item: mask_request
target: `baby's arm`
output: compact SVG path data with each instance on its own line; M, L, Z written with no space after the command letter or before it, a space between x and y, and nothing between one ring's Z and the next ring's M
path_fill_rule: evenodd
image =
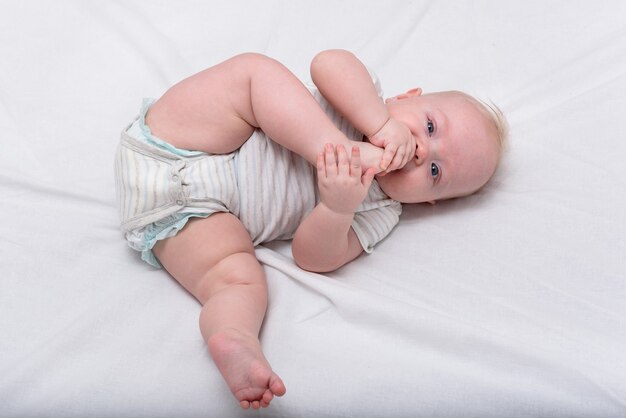
M386 149L380 166L388 171L403 167L415 154L416 142L407 126L390 117L386 106L378 94L367 69L359 59L350 52L343 50L330 50L319 53L311 62L311 77L323 96L359 130L365 134L373 144Z
M320 196L320 202L300 225L295 234L292 244L292 250L295 261L302 269L318 272L325 272L335 270L358 256L362 251L362 247L351 226L356 209L366 196L374 176L375 170L371 168L362 173L359 150L357 146L352 147L350 159L343 145L335 147L331 144L326 144L324 150L318 154L316 163Z

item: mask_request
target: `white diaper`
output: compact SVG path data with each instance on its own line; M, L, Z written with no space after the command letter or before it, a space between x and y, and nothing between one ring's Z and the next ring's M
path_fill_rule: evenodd
M215 155L194 151L181 150L153 136L145 124L145 114L152 101L146 101L138 119L122 133L121 141L116 154L115 165L116 188L121 220L121 227L131 247L142 253L142 259L159 268L160 264L151 251L157 241L175 235L191 217L206 217L217 212L230 212L238 217L239 205L235 165L235 153Z

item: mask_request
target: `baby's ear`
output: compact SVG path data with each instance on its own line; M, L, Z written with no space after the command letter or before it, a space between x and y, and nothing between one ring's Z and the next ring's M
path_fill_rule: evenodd
M422 94L422 89L418 87L417 87L407 91L405 94L406 97L418 96Z
M420 96L422 93L422 89L418 87L419 88L413 88L402 94L397 95L393 97L386 99L386 102L393 101L401 100L416 96Z

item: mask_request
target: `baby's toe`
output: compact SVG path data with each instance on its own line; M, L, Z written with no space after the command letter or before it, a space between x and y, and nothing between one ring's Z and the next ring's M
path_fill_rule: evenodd
M286 393L286 389L284 384L280 378L276 375L274 375L270 381L270 383L269 387L273 394L277 396L282 396Z
M272 392L270 390L266 390L264 394L263 393L262 402L269 404L272 400L274 396Z

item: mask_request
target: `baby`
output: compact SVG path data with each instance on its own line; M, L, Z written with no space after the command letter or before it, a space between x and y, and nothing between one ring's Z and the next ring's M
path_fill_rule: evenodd
M419 87L383 101L378 84L355 55L341 49L320 52L311 62L311 75L317 89L313 93L279 62L258 54L241 54L177 83L156 101L146 100L139 117L123 133L115 164L122 228L129 243L150 264L163 267L202 304L199 327L214 361L242 409L267 407L275 396L282 396L287 388L263 356L258 336L267 306L267 289L263 268L256 259L254 246L274 239L291 239L294 261L303 269L319 272L333 271L374 247L398 222L402 203L430 202L468 195L480 189L493 175L499 160L504 127L500 113L461 92L423 93Z

